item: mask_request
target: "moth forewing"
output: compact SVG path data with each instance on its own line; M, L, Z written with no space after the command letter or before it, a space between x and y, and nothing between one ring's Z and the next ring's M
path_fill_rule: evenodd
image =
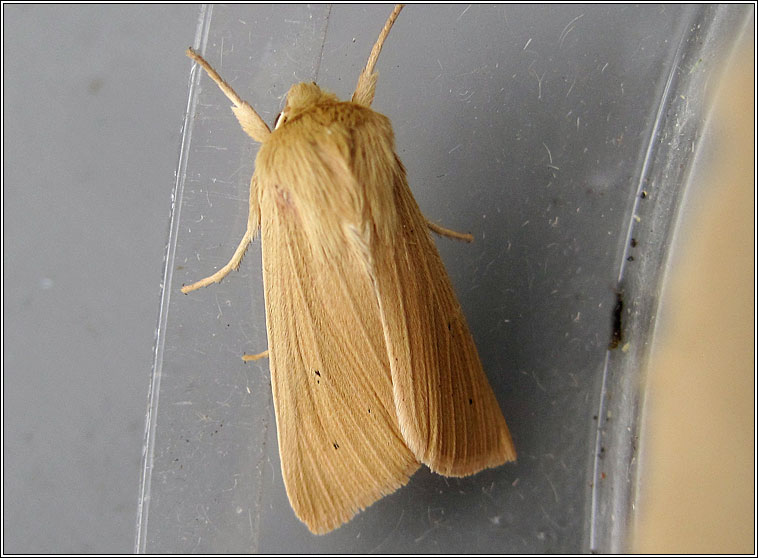
M350 102L342 102L313 83L295 84L288 93L285 107L271 132L251 106L242 100L198 54L188 51L227 95L244 130L261 144L251 185L249 218L246 232L231 261L214 275L183 288L184 293L220 280L237 265L260 227L269 357L281 463L287 493L296 515L315 533L325 533L348 521L354 514L403 485L422 462L443 475L462 477L516 458L506 423L482 367L466 322L429 231L471 241L471 237L434 225L424 218L408 187L405 170L397 157L390 120L370 109L376 85L374 65L387 35L402 6L396 6L380 34ZM264 357L265 352L245 359Z
M447 476L465 476L515 459L516 453L504 418L484 372L472 337L439 255L425 227L426 221L413 198L403 175L394 190L399 219L396 240L389 246L375 245L376 276L382 319L391 367L396 410L405 440L418 459L434 471Z

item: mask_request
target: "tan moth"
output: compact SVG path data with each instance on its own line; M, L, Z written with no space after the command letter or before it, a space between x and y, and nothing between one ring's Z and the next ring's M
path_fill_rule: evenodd
M232 109L244 131L261 144L251 182L247 230L229 263L211 276L181 289L185 293L219 281L239 265L245 251L260 229L269 351L243 359L269 358L283 479L293 510L312 532L322 534L334 529L383 496L405 485L421 464L444 476L464 476L514 460L516 455L507 425L483 369L474 342L430 233L471 241L471 237L433 224L423 216L409 189L404 168L396 154L390 119L370 109L378 79L374 67L388 32L403 7L394 8L375 44L351 100L344 103L312 82L293 85L272 131L252 107L240 98L202 57L189 48L187 54L205 69L233 104Z

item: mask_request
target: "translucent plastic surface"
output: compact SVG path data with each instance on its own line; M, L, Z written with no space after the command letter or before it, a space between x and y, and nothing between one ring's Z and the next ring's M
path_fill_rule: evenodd
M392 118L400 157L419 205L431 220L474 234L474 245L437 240L520 455L517 462L464 479L445 479L422 468L407 485L327 536L313 537L293 514L282 483L267 360L245 365L239 356L267 349L259 244L254 242L239 269L219 284L182 296L180 286L210 274L229 260L245 229L249 183L257 147L241 130L220 90L196 69L191 76L188 110L178 172L147 426L145 465L137 534L137 550L144 552L563 553L622 550L634 491L639 390L636 375L645 350L672 228L703 121L703 94L748 13L749 6L509 6L407 6L393 28L378 63L379 83L373 108ZM391 8L387 6L236 5L203 9L195 46L244 99L271 124L293 82L314 80L346 99ZM608 348L619 322L622 336L615 349ZM177 51L177 64L191 64Z

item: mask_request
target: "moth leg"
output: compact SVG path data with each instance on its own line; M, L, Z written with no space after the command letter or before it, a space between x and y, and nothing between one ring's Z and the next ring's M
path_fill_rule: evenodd
M256 174L252 175L250 187L250 200L247 227L246 231L240 243L230 261L222 268L212 275L190 285L183 286L181 290L185 294L192 291L211 284L220 282L232 269L237 270L242 259L249 245L255 237L260 226L260 209L258 201L258 191Z
M474 239L472 234L466 233L462 233L445 228L432 222L425 218L427 226L431 231L442 236L467 242L473 242Z
M249 355L251 354L243 354L242 356L242 360L246 362L248 362L258 360L263 358L267 358L269 355L269 351L267 350L260 353Z
M212 275L190 285L184 286L180 289L183 293L187 293L214 283L219 283L232 269L237 270L244 255L250 243L255 235L256 229L251 227L249 222L248 228L240 243L230 261L224 266Z

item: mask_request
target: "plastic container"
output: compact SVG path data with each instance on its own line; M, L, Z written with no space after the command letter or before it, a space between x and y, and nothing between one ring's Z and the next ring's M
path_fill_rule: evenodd
M220 284L182 296L180 286L209 275L229 260L246 227L248 190L257 146L243 133L218 88L197 69L191 74L188 106L175 191L148 416L136 545L137 552L549 553L608 552L624 550L634 501L640 394L639 371L646 352L677 212L699 144L705 116L705 93L753 10L748 5L548 5L413 5L403 10L378 61L380 77L373 109L390 116L412 190L426 216L450 228L473 232L475 244L437 241L519 452L519 461L463 479L445 479L422 468L409 483L327 536L313 537L292 513L282 482L267 360L245 365L240 354L265 350L266 340L259 243L252 244L240 268ZM201 12L195 46L268 123L272 123L292 83L314 80L346 99L391 8L387 6L232 5L207 7ZM622 337L612 350L613 333L619 324ZM191 64L177 51L176 64Z

